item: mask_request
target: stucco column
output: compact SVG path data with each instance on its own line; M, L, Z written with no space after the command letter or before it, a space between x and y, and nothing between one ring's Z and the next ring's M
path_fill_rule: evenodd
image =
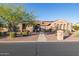
M67 24L64 24L64 29L67 30L68 28Z
M63 30L57 30L57 40L63 40L64 39L64 35Z

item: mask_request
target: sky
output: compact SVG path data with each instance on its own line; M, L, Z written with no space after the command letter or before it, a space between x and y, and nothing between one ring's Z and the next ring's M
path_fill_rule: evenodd
M63 19L70 22L74 23L78 23L79 21L79 4L77 3L30 3L28 4L24 4L24 6L26 9L26 10L30 12L31 11L36 15L37 19L37 20L46 21L52 21L60 19Z
M27 3L23 4L19 3L20 4L16 3L18 4L9 4L12 8L12 5L19 6L17 5L22 6L25 8L26 12L34 12L32 13L36 16L36 20L47 21L54 21L59 19L63 19L69 22L76 23L78 23L79 21L79 3ZM5 5L6 5L6 4L5 3Z

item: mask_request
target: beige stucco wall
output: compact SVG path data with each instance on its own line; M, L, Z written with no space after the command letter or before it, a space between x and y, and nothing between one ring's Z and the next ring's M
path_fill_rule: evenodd
M33 26L28 26L27 25L26 30L29 30L31 33L33 30ZM22 24L21 22L18 26L20 31L22 32Z
M22 31L22 23L21 23L17 25L19 27L19 31L23 32Z
M54 22L49 26L53 28L51 29L62 29L71 31L72 29L72 24L64 20L58 20Z
M9 30L6 28L0 28L0 32L7 32Z

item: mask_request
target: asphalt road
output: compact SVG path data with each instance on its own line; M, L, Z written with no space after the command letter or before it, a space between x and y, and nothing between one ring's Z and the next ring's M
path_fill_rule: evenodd
M1 55L4 56L79 56L79 42L26 42L24 43L0 43L0 57Z

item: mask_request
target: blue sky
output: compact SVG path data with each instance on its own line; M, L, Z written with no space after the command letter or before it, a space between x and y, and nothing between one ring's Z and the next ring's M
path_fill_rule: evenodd
M26 3L24 4L19 3L15 4L9 4L9 6L13 7L13 5L16 6L20 5L18 6L24 6L24 7L26 11L27 12L31 12L32 11L37 18L36 17L37 20L48 21L52 21L60 19L63 19L73 23L78 23L79 21L79 3ZM5 3L5 5L6 5L6 4Z
M64 19L70 22L75 23L79 22L79 4L75 3L76 4L72 3L73 4L63 3L64 4L60 3L34 3L36 4L32 3L29 3L27 4L28 3L24 4L24 6L26 9L26 10L30 12L31 11L33 11L36 16L37 16L37 20L41 20L52 21L59 19Z

